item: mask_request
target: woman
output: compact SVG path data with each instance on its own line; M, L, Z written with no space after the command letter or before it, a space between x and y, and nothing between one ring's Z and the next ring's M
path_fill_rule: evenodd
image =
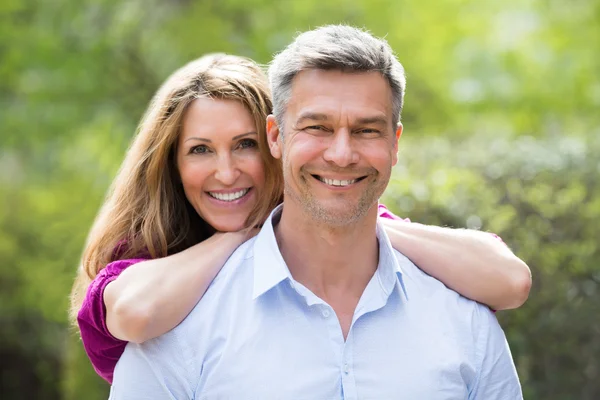
M175 72L160 89L153 99L91 231L72 295L72 316L77 318L84 346L97 372L110 383L114 368L128 341L141 342L164 333L182 321L199 300L226 260L238 246L256 231L247 227L259 227L268 214L282 200L282 171L278 161L271 156L266 142L265 121L272 108L265 76L255 63L245 58L222 55L209 55L192 62ZM445 229L398 221L384 207L379 210L393 246L413 260L421 268L464 295L498 309L519 307L528 295L530 278L527 266L491 235L479 232Z

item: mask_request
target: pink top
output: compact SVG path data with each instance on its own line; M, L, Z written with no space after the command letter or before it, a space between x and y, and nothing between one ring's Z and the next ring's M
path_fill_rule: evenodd
M120 260L109 263L105 268L101 270L89 286L81 308L78 313L77 319L84 348L97 374L108 382L112 383L114 369L128 342L115 338L109 331L106 324L106 309L103 299L104 290L108 284L116 279L125 269L134 264L147 260L143 258Z
M110 334L106 324L106 309L103 299L104 291L107 285L114 280L127 268L134 264L148 260L148 258L131 259L114 261L101 270L89 286L87 293L77 317L79 327L84 348L96 372L108 382L112 383L114 369L125 348L127 342L116 338ZM378 205L379 217L391 219L402 220L387 209L384 205ZM410 222L409 218L404 220Z

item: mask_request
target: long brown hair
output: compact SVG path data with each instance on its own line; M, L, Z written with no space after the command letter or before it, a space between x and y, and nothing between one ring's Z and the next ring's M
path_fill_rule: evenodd
M76 323L76 318L89 284L108 263L121 259L133 258L143 253L152 258L160 258L183 250L208 238L214 233L214 229L199 216L186 199L178 174L175 158L183 117L189 105L196 99L202 97L241 101L254 118L258 135L259 149L265 168L265 185L258 202L246 221L247 228L261 225L271 210L281 202L283 180L280 162L271 156L266 139L266 118L272 111L272 104L267 80L261 68L252 60L242 57L220 54L211 54L190 62L172 74L160 88L150 103L121 167L109 190L105 201L91 229L71 296L71 320Z

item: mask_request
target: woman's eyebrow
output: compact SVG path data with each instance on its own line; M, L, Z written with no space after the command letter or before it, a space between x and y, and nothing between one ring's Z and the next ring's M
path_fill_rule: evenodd
M257 132L251 131L253 132L247 132L233 137L232 140L233 141L237 140L243 137L253 135L257 135ZM184 142L187 142L191 140L204 141L202 142L212 143L212 140L206 138L196 137L191 137L186 139Z
M232 140L236 140L246 136L255 135L257 135L257 132L251 131L253 132L249 132L234 136L232 139Z
M189 137L191 138L187 138L184 142L189 142L187 141L194 140L201 141L210 143L213 142L209 139L197 137Z

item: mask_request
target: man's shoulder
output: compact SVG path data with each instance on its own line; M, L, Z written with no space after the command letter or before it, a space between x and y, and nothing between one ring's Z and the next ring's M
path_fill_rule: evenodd
M488 307L461 295L446 286L440 281L424 272L401 253L395 250L395 254L402 272L402 282L406 290L408 300L406 304L412 315L417 315L420 322L431 325L431 329L436 329L445 333L445 338L455 343L457 347L463 349L464 354L469 354L476 365L480 365L484 350L485 344L489 338L504 338L503 333L494 314Z
M204 295L182 322L171 330L160 336L139 345L128 345L128 351L158 352L181 353L195 354L205 341L223 325L223 320L235 310L237 304L243 302L231 299L244 295L244 291L251 291L252 283L252 273L253 247L254 239L249 239L234 251L208 288Z
M237 248L227 260L208 288L207 295L209 291L221 290L230 282L228 281L242 278L247 278L248 273L253 268L244 268L248 265L251 265L254 255L254 244L256 240L255 236L242 244ZM203 296L202 301L207 296Z
M244 243L234 251L207 289L205 293L189 314L174 330L183 337L192 337L207 326L211 326L225 315L237 312L238 306L244 304L242 298L247 299L251 295L253 283L254 237Z
M456 322L465 322L474 318L479 320L479 315L490 311L488 307L461 295L448 287L442 282L423 271L409 259L399 251L393 250L400 267L403 283L407 292L409 299L420 301L426 301L437 310L443 313L452 315Z

